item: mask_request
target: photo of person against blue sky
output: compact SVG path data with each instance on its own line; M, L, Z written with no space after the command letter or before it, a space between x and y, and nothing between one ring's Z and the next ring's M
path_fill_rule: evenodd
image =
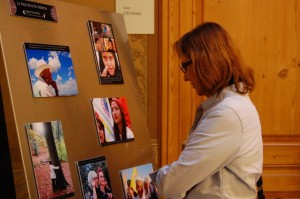
M152 162L147 164L132 167L127 169L124 169L120 171L123 185L124 194L126 199L136 198L153 199L158 199L158 196L157 189L149 176L149 173L153 172Z
M28 68L34 97L44 97L67 96L78 95L78 89L69 47L63 46L40 44L26 43L24 44Z

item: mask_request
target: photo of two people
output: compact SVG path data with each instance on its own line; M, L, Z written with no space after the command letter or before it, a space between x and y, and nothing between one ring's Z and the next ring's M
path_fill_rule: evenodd
M94 158L77 162L79 177L80 175L80 180L83 198L86 199L113 199L113 193L111 187L106 160L105 156L101 156L101 157Z
M113 98L92 98L92 105L97 132L99 143L100 145L104 145L122 142L134 140L134 135L132 129L131 121L129 115L126 98L124 97L117 97Z

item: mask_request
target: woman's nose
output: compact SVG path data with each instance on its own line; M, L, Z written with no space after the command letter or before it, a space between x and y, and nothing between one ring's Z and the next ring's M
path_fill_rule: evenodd
M106 62L110 65L112 65L114 61L115 60L109 60Z

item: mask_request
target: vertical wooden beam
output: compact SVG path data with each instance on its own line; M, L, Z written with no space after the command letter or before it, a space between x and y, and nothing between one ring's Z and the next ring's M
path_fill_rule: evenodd
M184 1L174 0L163 0L161 3L161 11L160 9L161 23L161 53L162 57L161 62L162 67L161 72L161 82L162 92L161 96L162 106L162 116L161 139L161 164L163 165L172 162L177 159L181 149L182 143L186 140L188 132L192 122L195 110L202 98L197 97L189 83L183 81L183 75L178 67L180 61L174 56L173 47L174 42L181 36L190 30L203 19L197 18L203 14L201 13L203 0L188 0Z

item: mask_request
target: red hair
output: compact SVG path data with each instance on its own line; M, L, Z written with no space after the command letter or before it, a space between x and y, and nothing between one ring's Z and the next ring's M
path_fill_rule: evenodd
M174 49L179 57L185 57L191 59L193 70L197 77L202 89L203 89L201 95L209 96L219 92L224 88L234 83L234 85L238 93L245 94L253 90L255 86L254 71L243 62L239 50L233 43L227 31L220 25L212 22L208 22L200 25L184 35L174 44Z
M126 126L130 128L132 127L131 125L131 121L130 119L127 105L126 100L124 97L119 97L121 98L113 98L112 97L111 102L113 101L116 102L118 106L124 115L126 123Z

